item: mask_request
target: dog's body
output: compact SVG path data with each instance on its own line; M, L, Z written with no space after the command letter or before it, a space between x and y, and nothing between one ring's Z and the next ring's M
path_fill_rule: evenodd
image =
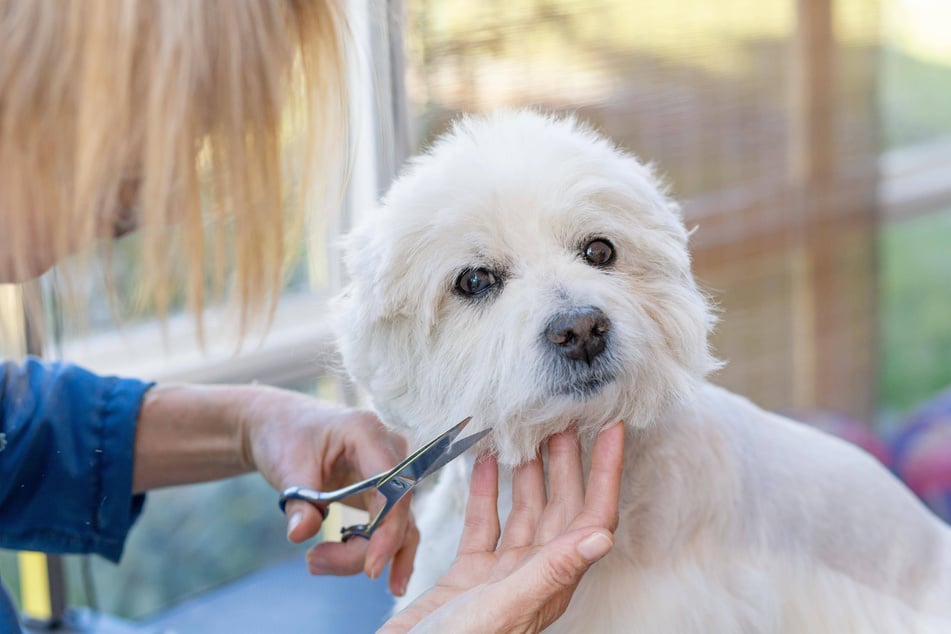
M620 520L615 549L584 578L567 613L547 632L770 633L951 632L951 604L951 543L946 530L869 455L834 438L760 410L746 400L714 386L702 388L695 407L646 430L629 430ZM407 596L416 596L433 583L453 558L461 528L468 474L462 463L451 470L423 502L418 521L426 545Z
M875 460L843 442L766 412L704 380L717 363L708 352L707 335L713 323L706 300L692 279L680 211L665 195L650 170L579 125L524 112L464 121L415 163L388 195L381 211L351 234L347 259L353 282L341 299L341 349L348 371L368 389L385 422L419 442L433 437L459 418L474 415L470 430L492 426L491 447L507 465L527 459L545 437L574 425L589 437L612 420L625 420L628 446L616 548L585 577L565 615L551 629L560 632L951 632L951 533ZM468 480L465 463L448 466L434 490L421 500L419 519L423 542L407 601L431 585L451 562L459 536Z

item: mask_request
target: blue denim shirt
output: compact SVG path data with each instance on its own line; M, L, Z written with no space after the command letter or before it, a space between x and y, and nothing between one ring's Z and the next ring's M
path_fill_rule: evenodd
M128 530L142 510L145 496L132 494L132 471L135 430L142 399L150 384L135 380L98 376L72 365L28 358L21 366L9 361L0 365L0 548L58 553L95 553L118 562ZM10 599L0 585L0 632L18 632L17 623L11 623Z

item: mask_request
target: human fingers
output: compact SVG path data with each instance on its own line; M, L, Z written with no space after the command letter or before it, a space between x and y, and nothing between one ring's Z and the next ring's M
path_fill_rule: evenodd
M324 542L313 547L307 554L308 569L312 574L325 575L352 575L363 571L372 579L377 579L383 572L388 562L392 561L388 584L391 592L398 597L404 594L413 570L415 555L419 542L419 532L410 516L407 524L394 531L394 525L388 517L373 534L370 540L355 537L343 542ZM393 540L397 542L394 548L390 545ZM408 503L407 499L399 504ZM392 550L393 556L387 555Z
M393 559L390 571L389 586L391 593L396 596L403 596L405 592L414 568L415 555L419 544L419 533L414 523L411 527L413 537L410 539L405 540L403 545L396 553Z
M329 465L331 473L325 474L326 478L339 470L349 477L351 468L361 478L370 477L388 470L401 462L406 457L406 443L401 437L387 430L373 413L365 411L348 411L334 427L334 439L332 444L337 445L335 464Z
M545 506L547 499L542 460L540 452L530 461L522 464L515 468L513 474L511 510L502 535L500 549L515 548L531 544L534 538L538 520Z
M361 538L352 538L344 542L323 542L316 545L308 551L306 556L309 573L316 575L332 575L343 576L356 574L364 570L368 541Z
M548 440L548 468L550 491L549 498L549 505L554 500L565 504L568 508L580 509L583 504L585 492L580 443L576 432L572 430L556 434Z
M563 614L583 576L593 563L605 556L613 546L613 536L608 530L598 529L578 529L562 535L544 546L523 565L504 578L488 586L479 601L484 617L488 616L491 622L504 625L498 631L541 632Z
M407 495L394 506L376 529L369 540L364 567L364 572L372 579L376 579L383 571L387 564L395 557L398 552L406 546L411 547L414 553L419 540L419 534L411 513L410 502L411 495ZM376 496L380 499L374 502L369 509L371 518L375 517L384 504L381 496Z
M549 485L548 502L540 519L535 537L536 543L544 544L563 532L566 526L581 512L584 502L584 476L582 464L580 443L576 432L572 430L553 435L548 441L548 477Z
M365 478L390 469L402 460L405 446L401 439L386 430L375 416L365 411L354 415L353 420L341 430L345 435L346 453L349 462L356 465L360 477ZM377 578L401 550L414 553L420 537L412 517L409 494L390 510L369 541L364 564L364 572L372 579ZM391 585L397 588L404 585L412 568L412 558L407 562L405 553L395 577L391 574ZM382 495L374 494L366 506L371 518L375 517L385 503Z
M469 496L466 508L463 533L458 551L460 555L476 552L491 552L497 547L500 533L500 526L498 514L498 465L493 457L485 457L476 462L472 472Z
M303 500L288 500L285 507L285 515L287 519L287 534L288 540L294 543L299 543L315 536L321 527L324 516L315 506Z
M614 531L617 525L620 488L623 466L625 433L623 423L619 422L600 431L592 451L592 463L588 478L584 509L571 526L599 526Z

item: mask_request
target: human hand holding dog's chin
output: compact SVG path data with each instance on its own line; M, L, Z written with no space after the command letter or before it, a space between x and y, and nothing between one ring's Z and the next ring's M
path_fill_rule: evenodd
M473 471L464 529L456 561L434 587L384 625L380 634L444 632L465 633L499 632L523 634L540 632L563 614L585 571L611 549L617 524L624 437L623 424L617 424L600 432L594 447L586 492L578 437L570 431L553 436L548 442L550 496L546 492L542 461L540 456L514 470L512 511L502 533L498 516L498 468L493 458L479 461Z
M373 413L344 408L296 393L268 388L258 388L251 403L242 408L244 446L247 459L279 492L294 484L325 491L345 486L391 468L406 456L406 444L400 437L387 431ZM312 574L351 575L362 571L375 580L390 562L389 588L395 595L402 595L412 572L419 534L411 514L408 495L387 516L370 540L354 539L343 542L321 542L307 552L308 568ZM313 538L319 530L324 517L312 504L299 500L289 500L284 511L288 520L288 540L297 543ZM368 510L372 516L383 506L383 497L370 492L348 499L348 503Z

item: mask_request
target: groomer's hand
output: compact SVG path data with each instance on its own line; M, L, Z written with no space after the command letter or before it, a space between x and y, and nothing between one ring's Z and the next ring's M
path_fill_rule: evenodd
M386 634L451 632L458 634L490 632L527 634L539 632L562 615L586 570L613 547L613 532L617 525L624 436L621 423L602 431L595 444L586 492L578 440L573 433L558 434L548 441L550 496L546 490L541 457L518 468L514 473L512 510L504 531L500 531L497 507L498 477L497 464L490 458L477 463L473 472L464 530L455 563L433 588L384 625L380 632Z
M401 438L387 431L373 413L347 409L296 393L256 386L254 398L241 410L244 458L280 492L294 484L320 490L332 490L364 479L398 464L406 456L406 447ZM411 573L420 536L411 515L408 495L388 515L369 541L362 539L320 543L307 552L308 567L312 574L348 575L363 572L375 580L390 562L389 588L396 595L403 595ZM297 543L313 537L321 526L322 514L308 502L290 499L285 510L288 521L288 540ZM384 499L377 492L368 493L348 499L347 503L368 510L372 516L382 507Z

